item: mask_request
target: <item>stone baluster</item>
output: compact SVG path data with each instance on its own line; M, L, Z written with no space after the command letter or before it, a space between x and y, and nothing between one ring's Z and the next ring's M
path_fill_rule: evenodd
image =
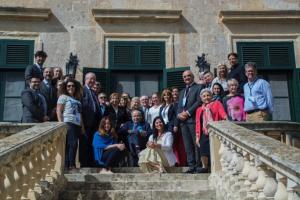
M238 160L238 155L236 149L237 147L232 144L230 145L231 149L231 151L232 157L229 166L229 170L230 170L228 174L228 180L229 180L226 186L227 191L228 191L227 195L227 199L233 199L235 195L235 191L231 189L233 188L232 187L237 181L238 176L237 178L236 168Z
M300 200L300 185L293 181L294 180L288 179L287 180L287 186L288 200Z
M258 173L257 169L255 165L256 160L254 156L250 155L250 162L248 178L249 184L250 182L250 187L248 191L247 196L248 197L251 199L257 198L257 190L256 181L258 177Z
M233 176L236 176L234 184L231 187L232 192L233 190L234 195L233 199L239 199L239 192L241 188L241 175L244 165L244 160L241 154L242 154L242 149L238 147L236 149L236 165L233 174Z
M242 181L242 187L239 192L240 199L244 198L247 194L248 188L250 186L250 182L248 180L249 169L250 163L250 157L249 153L243 150L242 153L244 161L244 165L240 178L241 183Z
M263 189L265 185L266 179L266 175L265 171L267 170L267 166L263 164L259 159L257 162L258 179L257 177L256 185L258 193L258 195L257 199L260 200L265 200L266 198L264 194Z
M275 177L276 179L276 176L274 172L271 170L273 169L267 168L265 171L266 176L265 185L263 189L264 195L267 199L273 199L277 190L277 183Z
M274 200L288 200L288 194L286 184L287 186L287 178L281 174L280 173L276 173L277 186L277 190L274 197Z

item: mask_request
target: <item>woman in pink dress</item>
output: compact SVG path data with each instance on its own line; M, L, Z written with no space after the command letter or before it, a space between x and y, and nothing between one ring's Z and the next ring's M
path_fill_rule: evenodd
M246 115L244 111L244 97L238 94L238 87L239 85L237 80L235 79L231 79L227 81L228 85L229 94L223 98L223 105L228 115L228 119L231 121L245 121L246 119Z

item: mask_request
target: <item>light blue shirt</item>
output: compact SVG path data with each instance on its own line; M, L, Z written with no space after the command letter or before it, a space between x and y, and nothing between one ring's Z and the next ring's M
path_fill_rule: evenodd
M247 82L244 86L244 97L245 95L244 109L247 113L247 111L251 111L257 109L261 109L259 110L267 109L271 114L273 111L273 97L270 84L266 81L263 79L256 79L255 81L251 82Z

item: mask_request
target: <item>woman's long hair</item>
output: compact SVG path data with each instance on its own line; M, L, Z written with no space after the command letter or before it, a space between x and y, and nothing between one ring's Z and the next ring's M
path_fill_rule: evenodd
M116 139L118 138L117 134L115 130L112 126L112 120L107 116L105 117L103 117L100 122L99 128L98 130L101 136L110 135L112 135L113 138ZM111 126L111 128L107 133L104 128L104 127L106 120L108 120Z
M76 80L72 78L70 78L68 79L62 83L62 85L59 91L58 92L59 96L63 94L69 96L71 95L67 92L67 84L70 82L74 84L75 86L75 90L74 97L75 99L80 101L82 96L82 88L80 83Z
M158 131L155 126L155 123L159 118L163 124L163 128L165 128L165 123L162 117L160 116L158 116L154 118L153 123L153 127L152 125L153 129L153 140L156 141L157 141L158 133Z
M171 90L167 89L164 89L162 92L161 97L161 101L164 106L166 105L166 101L164 99L164 95L166 94L170 96L170 104L173 103L173 99Z

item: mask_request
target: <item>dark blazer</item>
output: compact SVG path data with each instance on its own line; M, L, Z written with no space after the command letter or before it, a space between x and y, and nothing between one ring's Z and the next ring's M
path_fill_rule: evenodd
M246 76L245 74L245 70L243 66L238 64L237 64L233 66L232 67L232 68L230 72L228 73L227 78L228 80L233 78L237 80L239 84L238 91L239 93L243 93L243 88L244 84L248 81Z
M174 104L171 104L168 111L168 118L169 122L170 123L166 124L166 130L172 132L173 132L174 122L174 121L177 117L177 110L175 110ZM159 115L162 117L162 112L164 107L165 107L164 105L160 107Z
M82 106L82 116L84 127L95 128L97 129L101 118L102 117L100 111L99 113L100 106L99 108L99 103L97 98L96 95L93 90L88 91L90 90L85 86L84 85L83 89ZM90 92L92 92L92 96L94 94L96 98L93 102L93 100ZM95 100L96 111L93 110L93 106Z
M177 111L177 115L183 111L184 110L188 111L191 116L185 121L184 122L191 123L195 123L195 117L196 109L202 104L200 96L200 94L201 90L205 87L202 85L198 85L200 84L193 83L190 88L186 99L186 104L184 108L183 104L183 100L185 91L185 88L180 91L179 98L178 106ZM181 121L179 120L181 124L183 122Z
M25 72L25 79L26 83L33 77L39 77L42 82L43 78L43 71L41 70L40 69L36 64L32 64L34 65L30 65L26 67Z
M139 145L141 149L142 149L146 148L146 144L148 140L148 139L152 133L149 123L145 122L142 122L138 123L139 129L143 131L146 131L147 135L145 137L141 136L139 132L137 131L132 133L128 133L128 130L132 130L133 128L134 123L132 121L128 121L119 129L118 134L121 138L127 138L127 142L130 144L134 144Z
M57 102L57 88L52 85L51 86L50 85L51 89L47 87L45 83L42 81L40 85L40 92L45 98L47 105L47 116L52 120L56 119L56 114L55 110Z
M99 111L101 116L104 117L109 115L108 108L108 106L106 104L102 105L104 108L104 112L102 112L100 103L99 106L100 104L100 110Z
M34 123L43 122L44 112L43 104L41 99L38 94L38 93L33 90L29 88L26 89L21 92L21 97L23 108L22 122L25 123Z
M130 120L130 119L127 112L126 108L124 108L119 106L118 109L118 113L116 114L114 109L111 105L109 106L108 107L108 113L109 113L108 115L112 121L113 122L113 126L116 130L117 131L118 131L121 125Z

